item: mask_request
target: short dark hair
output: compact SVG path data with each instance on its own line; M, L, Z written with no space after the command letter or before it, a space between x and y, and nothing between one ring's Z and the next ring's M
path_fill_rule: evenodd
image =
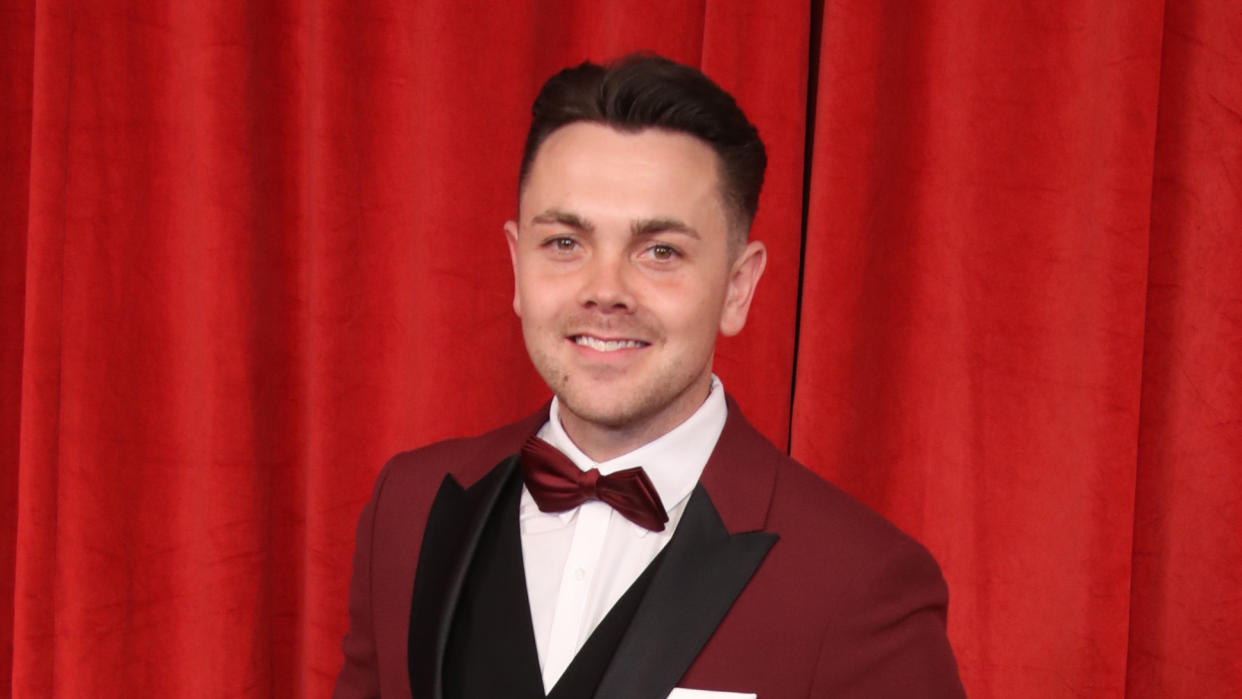
M753 222L766 167L766 151L758 132L731 96L700 71L648 52L631 54L603 66L589 62L558 72L543 85L532 107L532 122L526 139L519 174L519 189L524 187L539 147L555 129L579 121L599 123L627 133L653 128L689 134L707 143L718 156L721 164L722 195L744 236Z

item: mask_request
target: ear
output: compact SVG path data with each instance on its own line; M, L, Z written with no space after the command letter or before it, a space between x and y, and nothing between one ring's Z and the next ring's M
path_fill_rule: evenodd
M520 289L518 282L518 224L511 220L506 222L503 226L512 264L514 279L514 292L513 307L515 312L519 317L521 316Z
M766 248L761 241L749 241L731 265L723 310L720 323L720 333L725 336L733 336L740 332L744 326L757 284L766 266Z

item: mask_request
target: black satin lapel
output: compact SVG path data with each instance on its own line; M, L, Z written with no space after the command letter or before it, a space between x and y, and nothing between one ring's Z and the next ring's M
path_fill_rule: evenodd
M755 532L729 535L704 488L699 484L693 492L649 589L596 692L595 699L662 699L669 694L697 656L777 539L776 533Z
M509 476L518 463L516 455L502 462L470 488L465 489L450 475L446 475L429 511L415 576L408 641L408 663L411 688L414 697L442 697L442 674L443 660L454 611L472 558L486 523Z

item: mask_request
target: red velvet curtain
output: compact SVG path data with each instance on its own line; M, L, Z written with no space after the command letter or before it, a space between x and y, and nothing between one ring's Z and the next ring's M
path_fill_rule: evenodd
M0 671L15 696L325 696L339 664L354 521L382 460L400 448L484 429L532 410L548 395L527 361L510 305L512 282L500 224L513 213L516 166L530 101L541 80L567 64L647 47L703 68L739 98L769 144L771 167L754 235L768 243L772 258L745 332L719 349L717 371L762 432L929 544L951 586L950 633L972 697L1230 697L1242 687L1242 232L1242 15L1232 0L842 2L341 0L195 3L5 0L0 20Z

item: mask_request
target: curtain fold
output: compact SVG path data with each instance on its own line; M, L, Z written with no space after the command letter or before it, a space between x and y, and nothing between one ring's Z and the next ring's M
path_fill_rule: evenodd
M137 2L10 1L0 19L0 529L0 679L15 696L326 696L340 661L354 521L384 460L396 451L453 435L476 433L533 410L549 396L528 362L512 307L512 277L500 225L514 214L516 169L531 99L544 79L566 65L646 48L703 68L736 97L764 135L770 164L754 236L768 243L770 263L744 333L719 345L716 369L747 415L774 442L928 543L951 584L950 634L971 697L1228 696L1241 692L1242 571L1242 225L1241 16L1228 0L1051 3L649 0Z
M1242 546L1236 533L1242 530L1242 307L1242 84L1237 75L1242 56L1242 12L1227 3L1166 3L1160 99L1153 178L1143 371L1130 610L1127 697L1234 696L1242 687L1242 641L1235 622L1242 617Z
M7 687L7 679L12 676L17 485L22 376L22 351L26 273L26 237L24 233L28 216L34 27L33 6L21 5L0 10L0 45L7 47L0 76L0 686Z

